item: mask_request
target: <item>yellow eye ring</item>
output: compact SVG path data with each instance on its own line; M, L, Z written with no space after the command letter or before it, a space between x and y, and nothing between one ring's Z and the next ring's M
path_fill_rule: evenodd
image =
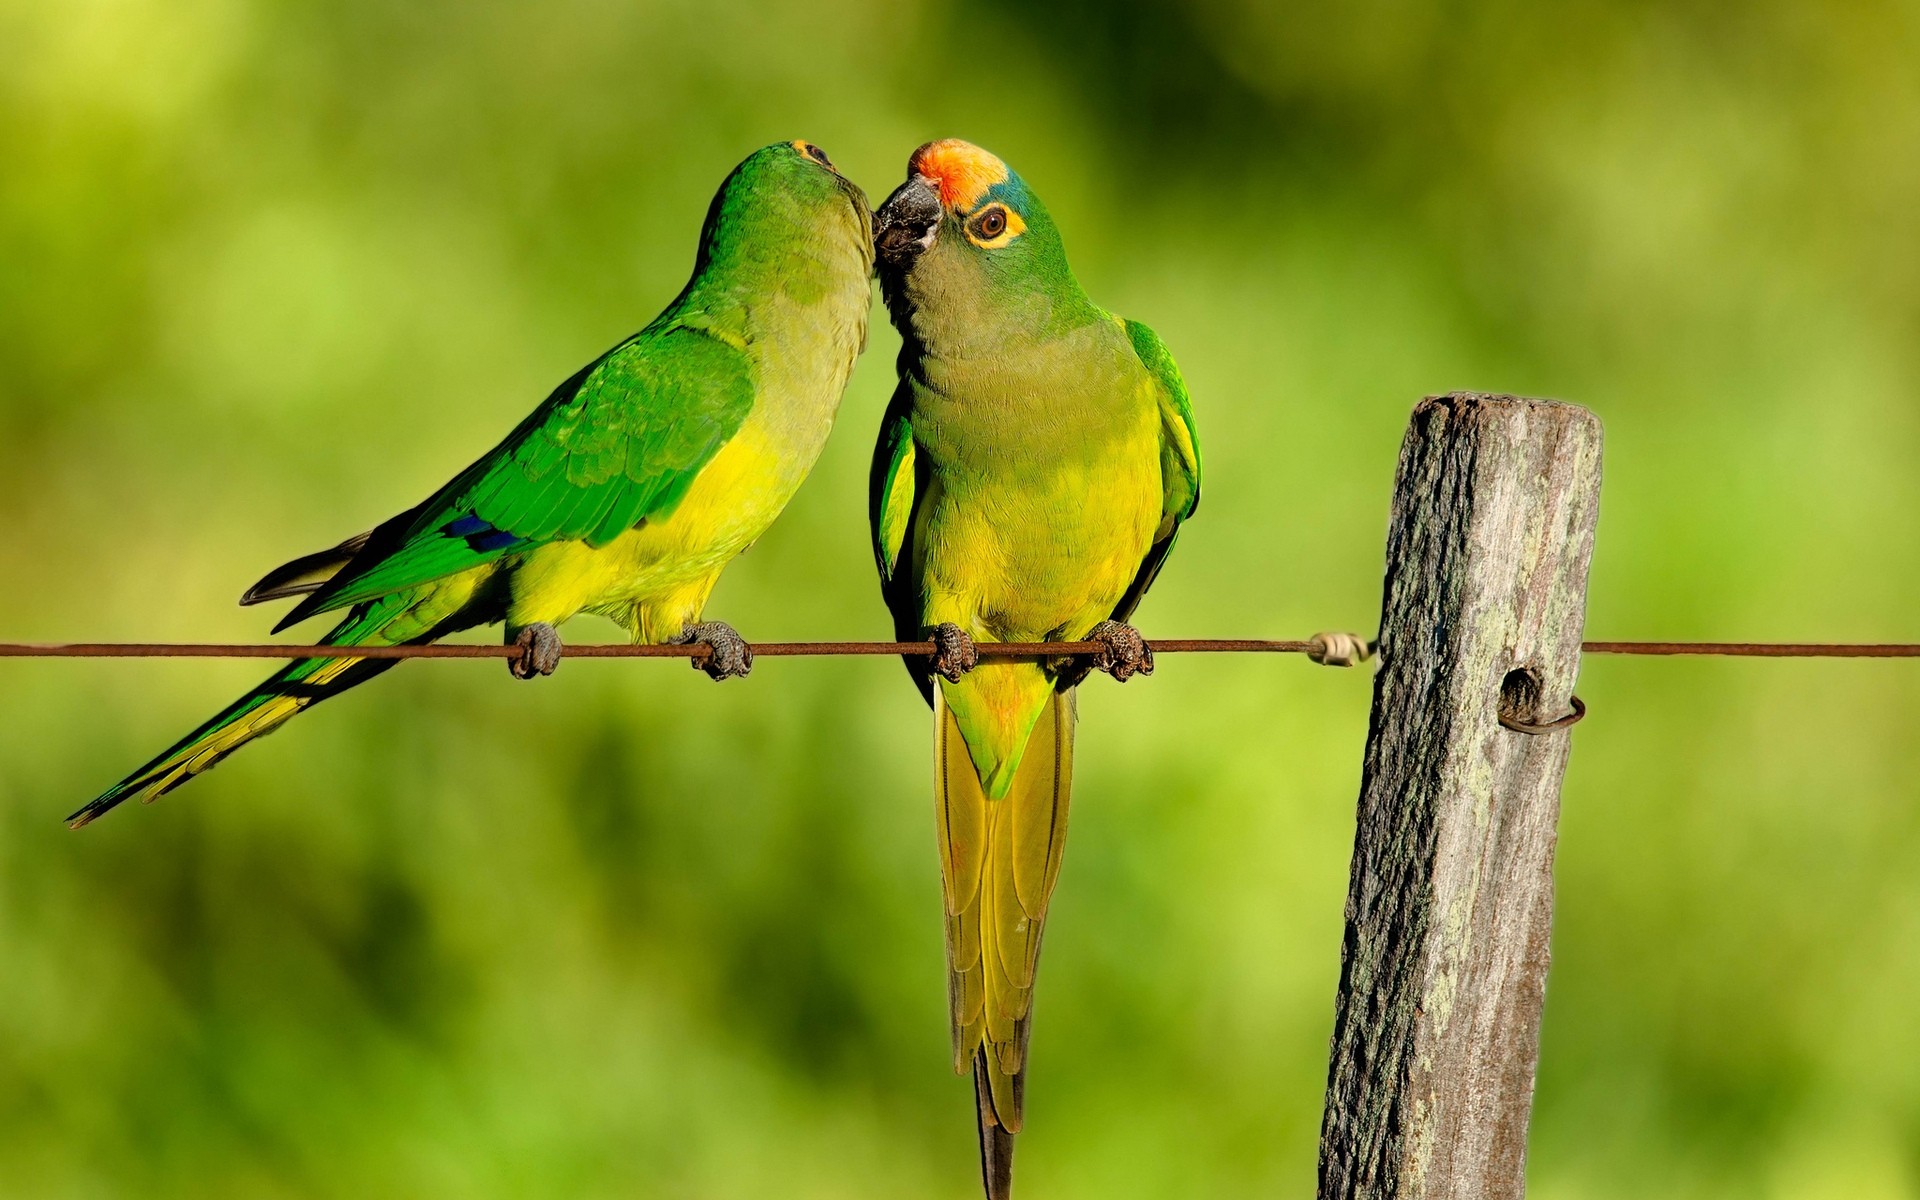
M1017 213L998 203L993 203L974 215L964 227L967 238L980 248L997 249L1008 244L1025 231L1025 223Z

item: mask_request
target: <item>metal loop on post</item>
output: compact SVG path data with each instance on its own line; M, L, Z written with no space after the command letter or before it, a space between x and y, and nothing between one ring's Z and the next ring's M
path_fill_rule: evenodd
M1498 718L1500 726L1513 731L1530 735L1546 734L1571 727L1583 719L1586 714L1586 707L1576 694L1570 697L1570 711L1548 723L1537 723L1525 721L1503 710L1499 714Z

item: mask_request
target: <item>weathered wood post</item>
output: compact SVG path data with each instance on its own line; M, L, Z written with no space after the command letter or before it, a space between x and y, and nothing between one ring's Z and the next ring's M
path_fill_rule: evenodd
M1319 1200L1500 1200L1521 1196L1547 966L1559 792L1572 738L1563 730L1540 730L1568 713L1578 664L1600 480L1601 426L1592 412L1571 405L1505 396L1458 393L1419 403L1401 449L1389 532L1378 672L1358 812L1319 1166Z

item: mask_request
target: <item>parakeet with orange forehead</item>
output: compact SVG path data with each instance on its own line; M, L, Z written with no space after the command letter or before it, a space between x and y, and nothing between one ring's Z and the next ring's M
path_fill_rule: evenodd
M703 644L709 652L694 662L716 678L747 674L752 650L729 625L701 617L723 567L765 532L799 487L823 448L856 357L864 347L871 300L871 219L866 197L812 144L798 141L767 146L742 161L722 183L706 215L691 280L659 317L572 376L498 446L416 506L357 538L283 565L249 590L242 603L305 595L278 628L317 614L348 610L325 642L356 647L430 642L459 630L500 621L519 652L509 663L520 679L553 672L562 651L554 626L583 611L609 617L639 642ZM69 822L82 826L132 796L151 802L309 707L390 668L392 659L324 658L295 661L77 812Z
M925 144L911 156L907 179L875 214L877 257L883 293L902 339L897 388L884 420L871 474L870 518L883 591L901 640L934 639L937 656L907 663L934 710L936 811L946 906L950 1004L956 1071L974 1073L984 1185L991 1200L1010 1195L1013 1136L1021 1130L1035 971L1048 903L1058 875L1067 827L1074 732L1074 688L1093 666L1121 680L1153 670L1151 651L1128 621L1199 501L1200 457L1189 397L1168 349L1147 326L1115 316L1091 301L1069 269L1059 232L1035 193L996 156L961 140ZM1089 663L978 661L977 641L1102 642L1103 652Z

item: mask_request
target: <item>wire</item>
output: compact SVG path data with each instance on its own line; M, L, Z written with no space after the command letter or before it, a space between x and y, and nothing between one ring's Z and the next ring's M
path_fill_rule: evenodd
M512 658L523 652L514 645L430 644L375 646L143 643L0 643L0 658L354 658L377 659L428 658ZM933 656L936 646L926 642L787 642L749 643L755 657L887 656ZM702 645L568 644L564 649L565 658L699 658L707 653ZM1151 643L1154 652L1246 652L1303 653L1310 650L1309 642L1248 640L1185 639ZM976 642L982 658L1031 658L1091 655L1107 648L1099 642L1008 643Z
M522 652L516 645L426 644L376 646L162 643L0 643L0 658L256 658L273 659L330 658L401 659L410 658L512 658ZM930 656L936 652L932 641L918 642L787 642L749 643L755 657ZM1250 640L1188 639L1151 642L1155 653L1212 652L1306 653L1311 649L1309 642ZM566 645L565 658L698 658L706 655L704 646L589 643ZM976 642L978 651L983 658L1031 658L1091 655L1106 648L1102 642L1023 643Z
M393 659L428 658L459 659L511 658L522 652L513 645L425 644L383 646L163 643L0 643L0 658L248 658L271 659L326 658ZM1920 643L1759 643L1587 641L1582 646L1584 653L1647 656L1713 656L1783 658L1920 658ZM930 656L936 651L932 642L814 642L750 643L755 657ZM1330 634L1304 640L1208 639L1150 640L1153 653L1316 653ZM707 653L701 645L585 644L566 645L565 658L702 658ZM1007 643L979 641L974 644L983 658L1015 659L1084 656L1102 651L1105 645L1094 642Z
M1765 643L1588 641L1582 647L1584 653L1650 656L1712 656L1780 658L1920 658L1920 644L1906 643Z

